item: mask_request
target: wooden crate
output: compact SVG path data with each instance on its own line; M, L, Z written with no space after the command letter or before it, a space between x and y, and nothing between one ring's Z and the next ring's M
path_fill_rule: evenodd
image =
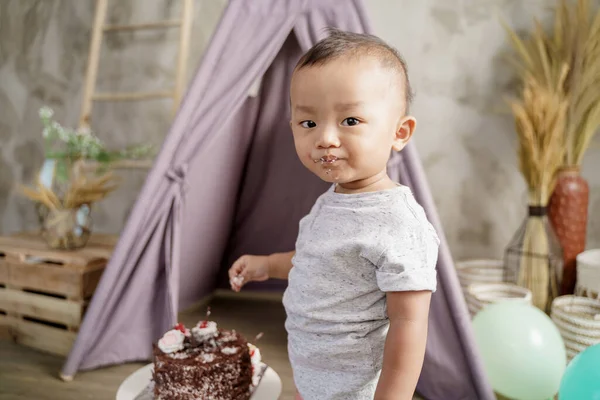
M87 307L115 245L117 237L108 235L93 235L85 248L73 251L57 251L48 248L38 233L22 233L17 235L0 237L0 328L8 333L17 343L51 353L65 356L69 353Z

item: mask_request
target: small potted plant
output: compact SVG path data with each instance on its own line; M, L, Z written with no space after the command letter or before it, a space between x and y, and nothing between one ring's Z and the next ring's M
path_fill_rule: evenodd
M113 162L125 159L139 159L149 156L151 148L147 146L135 146L124 150L116 151L109 150L91 130L84 128L76 130L64 127L53 119L53 111L47 107L41 107L39 114L43 126L42 137L43 135L45 160L34 187L22 187L23 194L35 202L40 220L42 235L50 247L56 249L71 250L85 246L91 233L92 226L91 209L93 204L105 198L118 187L118 178L111 167Z

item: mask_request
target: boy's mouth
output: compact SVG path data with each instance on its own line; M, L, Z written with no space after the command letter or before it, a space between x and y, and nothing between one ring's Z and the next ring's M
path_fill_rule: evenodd
M332 155L327 155L320 158L321 159L314 160L315 163L320 162L322 163L320 164L332 164L339 159L336 156Z

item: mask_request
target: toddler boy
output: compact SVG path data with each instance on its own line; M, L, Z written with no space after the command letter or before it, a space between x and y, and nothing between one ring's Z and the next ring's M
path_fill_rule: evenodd
M374 36L332 30L329 36L318 43L301 58L294 71L291 83L291 125L297 154L303 165L320 178L333 184L329 190L319 197L309 214L301 220L295 251L264 256L245 255L234 263L229 272L233 290L239 291L245 283L273 278L289 279L283 300L287 315L288 349L299 397L308 400L411 399L423 364L431 292L436 290L436 266L439 242L435 231L408 187L397 184L388 177L386 169L391 151L400 151L407 144L415 129L416 119L407 113L411 97L411 92L405 63L396 51Z

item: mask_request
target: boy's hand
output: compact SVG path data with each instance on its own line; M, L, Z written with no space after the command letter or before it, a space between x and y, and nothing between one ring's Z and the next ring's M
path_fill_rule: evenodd
M246 283L253 281L264 281L269 279L269 264L267 256L262 256L244 255L234 262L229 271L230 284L233 291L239 292Z

